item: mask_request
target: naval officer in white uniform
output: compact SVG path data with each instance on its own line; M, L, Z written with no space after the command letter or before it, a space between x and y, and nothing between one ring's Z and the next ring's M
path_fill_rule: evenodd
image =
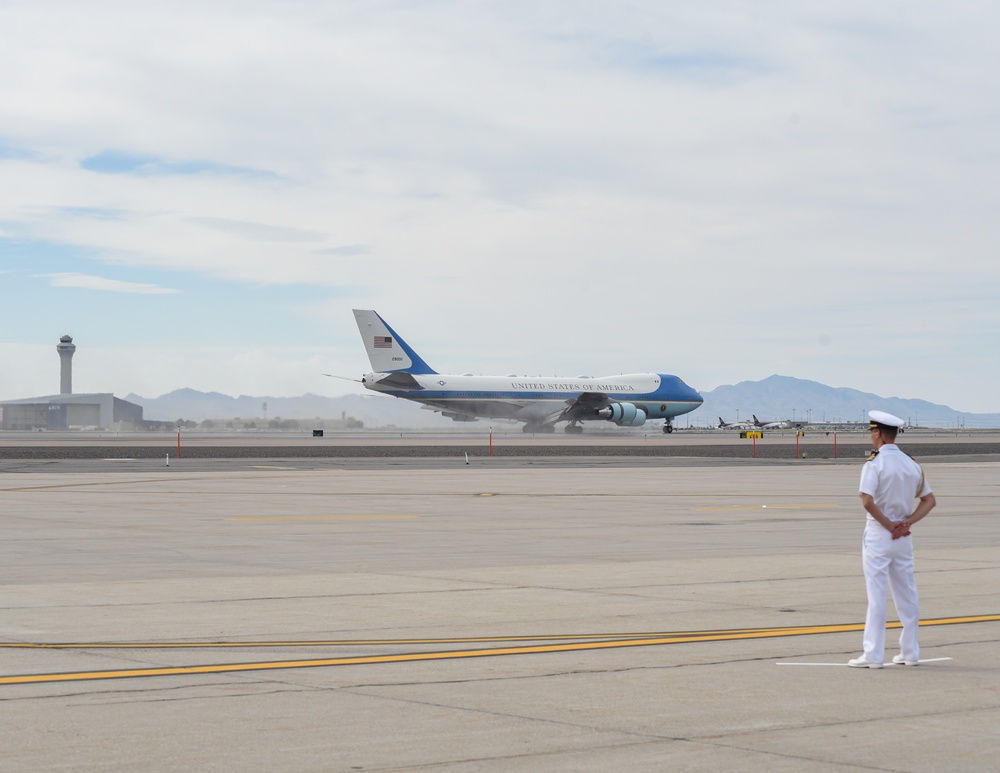
M870 411L870 434L876 451L864 465L861 475L860 496L867 515L862 554L868 601L862 656L849 661L848 666L862 668L883 668L886 625L887 582L892 592L894 604L902 625L899 654L892 659L895 664L917 665L919 661L918 629L919 623L919 605L914 573L913 541L910 532L911 527L927 515L937 502L919 465L895 444L897 432L904 423L902 419L882 411Z

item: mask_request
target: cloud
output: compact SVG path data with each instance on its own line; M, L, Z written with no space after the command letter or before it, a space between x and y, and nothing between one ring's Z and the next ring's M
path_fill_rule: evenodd
M65 216L69 218L87 218L106 221L122 220L132 214L125 210L93 207L65 207L58 210L55 214L58 216Z
M319 241L325 239L326 235L320 232L288 227L275 226L261 223L232 220L224 218L204 217L193 217L188 219L192 223L198 224L243 238L262 241L306 242L311 241Z
M178 294L178 290L160 287L155 285L123 281L97 276L71 272L63 273L41 274L33 275L37 278L50 279L50 285L54 287L73 288L119 293L146 295L163 295Z
M315 252L318 254L327 254L345 257L353 257L363 255L371 254L372 250L369 246L360 244L345 245L317 250Z

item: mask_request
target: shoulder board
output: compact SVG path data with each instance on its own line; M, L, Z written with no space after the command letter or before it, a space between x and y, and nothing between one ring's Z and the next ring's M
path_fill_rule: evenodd
M870 461L875 459L879 453L879 451L877 450L872 450L868 457L867 456L866 461Z

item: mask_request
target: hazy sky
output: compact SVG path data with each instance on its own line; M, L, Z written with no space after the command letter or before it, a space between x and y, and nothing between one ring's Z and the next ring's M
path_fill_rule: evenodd
M370 368L350 309L374 308L435 368L443 372L599 375L645 371L675 373L699 390L780 374L891 396L923 398L969 412L1000 412L1000 263L995 255L1000 227L1000 6L991 2L574 2L322 1L73 2L4 0L0 13L0 400L59 392L58 336L75 337L74 390L157 396L181 387L255 396L337 395L362 388L320 374L359 375Z

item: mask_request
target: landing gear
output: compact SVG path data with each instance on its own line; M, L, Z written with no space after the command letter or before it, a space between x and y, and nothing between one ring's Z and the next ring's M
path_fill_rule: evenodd
M529 433L533 434L540 433L553 433L555 429L553 424L536 424L528 423L521 429L525 433Z
M583 434L583 426L575 422L573 422L566 425L564 429L565 433L570 434Z
M664 434L669 434L673 432L673 427L671 419L667 419L664 424L662 430Z

